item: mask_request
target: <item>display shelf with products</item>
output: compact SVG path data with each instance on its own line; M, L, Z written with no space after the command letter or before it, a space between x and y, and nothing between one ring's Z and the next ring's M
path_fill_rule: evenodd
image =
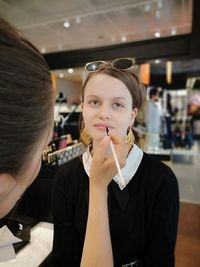
M163 127L161 133L161 140L163 144L163 148L180 148L191 149L194 142L192 129L191 122L191 117L188 113L188 89L183 89L181 90L164 90L163 99L163 124L162 122Z
M73 145L67 146L68 147L56 151L48 154L48 158L47 160L48 164L51 164L59 166L81 155L82 155L85 150L85 148L84 144L80 142L81 143L74 143Z

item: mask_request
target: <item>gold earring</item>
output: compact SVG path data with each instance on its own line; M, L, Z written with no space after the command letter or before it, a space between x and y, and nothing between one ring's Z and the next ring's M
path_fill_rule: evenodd
M127 144L129 148L130 149L134 143L135 141L135 137L132 130L131 126L129 126L128 134L127 134L125 139Z
M80 137L81 141L86 145L87 145L87 146L91 143L92 139L88 133L85 127L81 132Z

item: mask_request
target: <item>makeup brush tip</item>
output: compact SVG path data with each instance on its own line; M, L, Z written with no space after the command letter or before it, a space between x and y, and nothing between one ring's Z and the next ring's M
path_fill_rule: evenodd
M109 130L107 126L106 125L106 132L108 136Z

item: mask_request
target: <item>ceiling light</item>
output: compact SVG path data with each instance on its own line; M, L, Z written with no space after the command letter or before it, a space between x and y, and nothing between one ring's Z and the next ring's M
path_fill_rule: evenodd
M166 80L168 84L171 84L172 80L172 67L173 69L172 61L167 61L166 64Z
M171 30L171 35L176 35L176 29L175 28Z
M68 74L69 72L70 74L74 72L73 68L69 68L68 70Z
M159 38L160 36L160 32L155 32L155 34L154 34L156 38Z
M70 26L70 25L69 21L65 21L63 25L65 28L69 28Z
M63 73L59 73L59 78L64 78L64 74Z
M159 64L160 62L159 58L158 60L157 58L155 61L156 64Z
M121 39L122 42L126 42L127 39L126 36L122 36Z
M46 48L42 47L44 48L41 48L41 53L46 53Z

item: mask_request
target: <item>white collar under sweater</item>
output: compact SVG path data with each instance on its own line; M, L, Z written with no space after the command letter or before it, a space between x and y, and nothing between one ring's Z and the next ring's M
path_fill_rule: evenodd
M134 145L129 153L128 157L127 157L125 166L122 169L122 175L124 179L124 185L121 183L119 175L117 174L113 179L118 185L121 190L123 190L133 177L135 174L139 166L143 156L143 152L138 146L134 144ZM86 151L83 153L82 157L84 168L88 176L89 176L90 172L90 169L92 161L92 157L89 148L89 146Z

